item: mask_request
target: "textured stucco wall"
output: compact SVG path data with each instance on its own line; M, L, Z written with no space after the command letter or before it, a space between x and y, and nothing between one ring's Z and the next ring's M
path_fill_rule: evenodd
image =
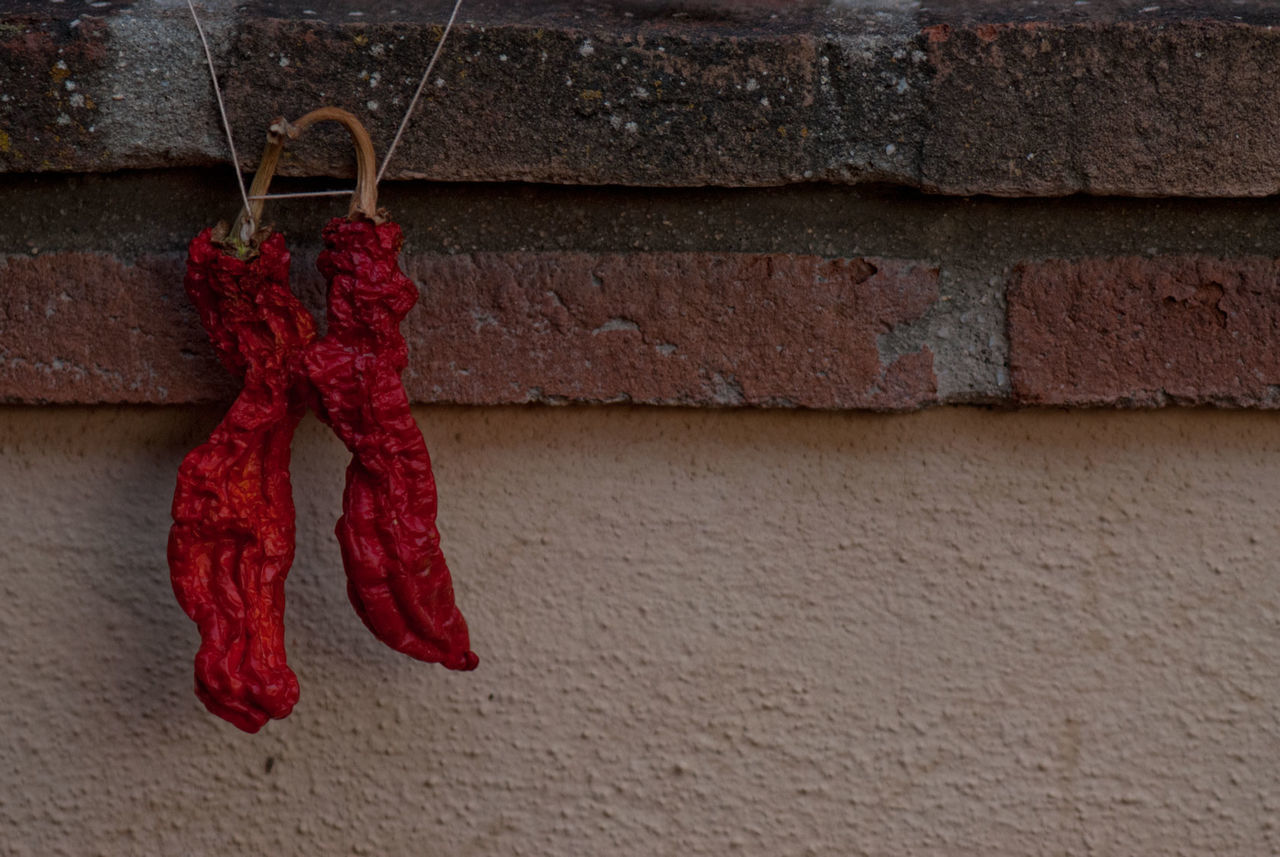
M475 674L449 674L382 649L348 608L332 532L346 455L315 421L305 423L294 453L300 548L289 591L290 656L304 691L294 715L249 737L205 713L190 691L195 631L171 598L163 555L172 482L179 458L217 419L216 409L0 409L0 806L0 854L771 855L1265 854L1280 850L1280 530L1280 429L1273 415L1217 412L1081 413L942 410L908 416L574 409L418 411L437 460L447 550L482 663Z

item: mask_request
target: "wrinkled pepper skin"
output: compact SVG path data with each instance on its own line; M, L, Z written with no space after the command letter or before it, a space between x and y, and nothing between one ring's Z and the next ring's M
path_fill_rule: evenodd
M305 350L306 371L318 399L317 412L354 455L347 472L342 515L335 528L346 568L349 599L368 628L389 647L420 660L439 663L452 670L473 670L479 659L470 649L467 625L454 600L450 574L440 547L436 524L437 494L427 447L411 412L400 375L407 366L407 347L398 326L419 297L416 286L398 267L402 235L396 224L336 218L325 227L318 267L329 283L326 335Z
M208 441L187 455L179 470L168 549L172 585L179 602L199 629L202 641L195 662L196 693L209 710L245 731L256 732L269 719L287 716L299 697L298 681L285 659L283 620L285 579L293 560L295 516L289 471L291 439L307 405L300 350L316 338L315 322L288 289L289 256L280 233L270 235L256 258L245 262L219 248L207 229L190 244L185 286L223 364L243 380L244 388Z

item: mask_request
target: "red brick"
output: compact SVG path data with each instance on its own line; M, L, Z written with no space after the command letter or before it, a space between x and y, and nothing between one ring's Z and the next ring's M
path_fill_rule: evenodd
M65 253L34 257L0 257L0 401L80 403L176 403L226 399L235 386L217 361L182 290L182 261L177 255L144 257L131 266L104 254Z
M876 336L921 314L937 298L937 269L883 260L828 260L813 256L721 254L516 254L414 258L408 271L427 286L423 307L410 324L417 355L411 388L418 399L490 404L529 400L610 401L704 405L793 405L823 408L906 409L936 400L932 357L926 350L883 366L877 350Z
M1280 264L1274 259L1255 257L1227 259L1183 256L1148 259L1135 257L1028 263L1016 268L1007 292L1011 383L1018 403L1052 405L1120 405L1151 406L1170 403L1260 407L1276 407L1280 372Z
M541 401L662 403L698 406L760 405L903 410L937 401L932 354L926 349L882 363L876 337L919 316L937 299L938 269L912 263L874 259L835 260L798 255L491 253L474 255L405 257L405 269L423 285L423 298L405 323L412 356L405 382L414 401L488 405ZM34 258L12 257L0 272L0 397L9 401L171 403L227 399L235 388L218 364L182 292L179 256L144 257L131 266L103 255L66 253ZM301 295L314 306L317 275L296 264Z

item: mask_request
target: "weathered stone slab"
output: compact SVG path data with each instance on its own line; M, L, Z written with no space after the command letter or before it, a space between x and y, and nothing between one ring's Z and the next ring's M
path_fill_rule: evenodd
M950 194L1040 195L1259 196L1280 190L1280 109L1272 97L1268 70L1280 65L1280 11L1262 2L1093 3L950 0L922 7L900 0L773 2L607 2L586 7L552 0L524 3L470 0L388 174L393 178L652 186L764 186L806 181L887 182ZM228 158L204 63L185 5L167 1L137 6L119 3L17 4L0 13L0 171L57 170L89 171L217 163ZM330 102L357 112L385 150L452 5L446 2L350 4L261 0L242 7L219 1L203 7L244 165L250 168L269 120ZM347 175L352 156L340 133L319 132L296 147L281 169L291 175Z

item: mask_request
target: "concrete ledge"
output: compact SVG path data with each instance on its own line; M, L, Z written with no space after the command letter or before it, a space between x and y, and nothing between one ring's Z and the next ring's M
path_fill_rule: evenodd
M899 0L601 3L587 8L548 0L524 3L471 0L390 175L396 178L664 186L771 185L802 181L887 182L948 194L1198 196L1257 196L1280 190L1280 106L1274 97L1270 70L1280 67L1280 11L1259 0L1207 0L1195 3L1098 3L953 0L920 6ZM218 163L226 156L201 55L184 4L167 0L132 4L11 4L0 17L0 169L11 171L93 171ZM246 168L256 155L264 125L276 114L296 114L327 101L358 112L385 147L451 4L369 2L353 17L348 3L259 1L237 9L225 1L205 6ZM319 134L284 165L287 175L345 175L349 154L338 136Z

